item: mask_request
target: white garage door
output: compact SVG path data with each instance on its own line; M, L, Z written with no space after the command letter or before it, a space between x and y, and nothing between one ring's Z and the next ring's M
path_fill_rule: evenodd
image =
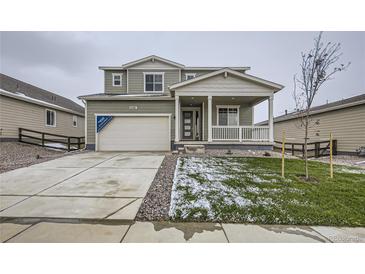
M169 116L140 116L132 117L114 116L112 120L98 133L98 151L166 151L170 150L170 143L169 120Z

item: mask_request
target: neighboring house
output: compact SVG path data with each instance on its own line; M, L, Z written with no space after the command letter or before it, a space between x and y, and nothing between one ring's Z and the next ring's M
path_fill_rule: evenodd
M338 153L349 154L353 154L361 146L365 146L365 94L341 100L312 108L310 112L311 116L312 125L309 130L309 142L314 141L329 140L330 133L333 133L333 138L337 140L337 147ZM304 126L301 125L301 120L296 113L290 113L274 118L274 137L276 141L281 141L282 137L282 133L285 129L285 134L288 142L293 142L304 143ZM267 125L267 121L259 123L257 125Z
M71 100L54 93L42 89L0 73L0 140L5 141L18 140L18 129L23 128L48 133L70 136L80 137L84 136L84 108Z
M214 146L218 148L225 147L271 149L273 144L273 125L258 127L254 127L253 107L264 100L268 100L269 120L273 121L273 96L275 92L281 90L284 86L247 74L248 67L190 67L156 56L150 56L120 66L112 67L100 67L104 72L104 93L79 96L86 104L87 122L86 138L87 148L99 151L125 151L165 151L188 144L202 144L210 147Z

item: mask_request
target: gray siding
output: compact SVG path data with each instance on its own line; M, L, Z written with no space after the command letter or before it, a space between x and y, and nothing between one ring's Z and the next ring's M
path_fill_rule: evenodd
M129 113L127 114L136 113L165 113L172 114L171 121L171 137L172 141L174 137L175 124L174 115L175 108L174 101L88 101L87 104L87 144L95 144L95 113ZM130 110L128 106L137 106L137 110Z
M111 71L107 70L109 71L104 71L104 87L105 93L116 94L122 94L127 92L127 71L125 70L121 71L115 70L117 71ZM112 74L115 73L121 73L122 75L122 86L113 86L112 78Z
M228 73L228 77L226 78L221 74L196 82L189 85L183 86L176 89L177 92L185 92L183 91L194 92L198 91L201 92L208 92L217 94L218 95L223 93L221 92L235 92L239 94L250 93L255 92L259 93L260 92L266 93L275 91L274 89L254 82L249 80L243 79Z
M197 78L198 76L212 72L212 70L182 70L181 73L181 81L185 81L186 79L186 74L191 73L195 73Z
M129 94L133 94L144 93L144 72L152 72L153 71L146 70L137 70L129 69L128 72L128 92ZM168 86L169 86L175 83L179 82L179 70L153 70L154 73L155 72L164 72L164 93L166 94L170 94L169 91Z
M331 132L333 133L334 139L337 139L338 143L338 151L343 152L354 152L361 146L365 146L365 104L352 107L318 114L312 116L313 121L319 120L319 125L311 127L309 131L309 135L310 141L321 140L328 140ZM276 141L280 141L282 138L282 133L284 129L288 138L287 142L304 142L304 127L300 126L299 118L285 121L274 123L274 137Z
M54 109L56 112L56 127L49 127L45 126L45 109L53 109L49 107L45 107L0 95L0 138L18 138L18 127L49 133L79 137L84 136L84 117L78 116L78 123L77 127L73 127L72 123L74 114L69 113Z

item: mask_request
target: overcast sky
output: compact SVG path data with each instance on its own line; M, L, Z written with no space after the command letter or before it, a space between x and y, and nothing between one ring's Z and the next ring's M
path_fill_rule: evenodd
M1 32L0 43L0 62L1 72L8 75L72 99L80 104L77 96L86 94L103 92L103 73L97 67L101 65L111 65L115 66L153 54L181 63L187 66L251 66L249 73L281 84L286 87L275 95L274 104L274 112L275 116L283 114L285 109L292 110L295 106L292 98L293 82L293 75L299 72L300 53L312 47L314 37L318 34L314 32ZM315 101L315 105L326 103L360 94L365 93L365 32L324 32L324 41L341 42L343 54L342 62L352 61L347 71L336 74L335 79L324 85ZM255 108L255 123L267 119L267 104L263 103Z

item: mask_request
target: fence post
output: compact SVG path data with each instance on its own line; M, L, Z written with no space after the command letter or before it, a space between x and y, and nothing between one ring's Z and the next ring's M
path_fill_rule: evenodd
M333 141L333 155L337 155L337 140L333 140L332 143Z
M71 143L71 139L72 138L68 137L68 150L69 152L71 150L71 146L70 141Z
M45 139L44 141L45 137L45 135L46 134L42 133L42 138L41 143L42 141L42 147L44 147L44 145Z
M295 154L294 149L294 144L292 144L292 156L296 155Z
M82 149L81 148L81 139L82 138L78 137L78 150Z
M302 156L304 159L305 152L304 154L305 149L305 145L303 143L302 145Z
M22 140L22 128L18 128L18 137L20 143Z
M286 177L285 176L285 131L283 131L282 142L282 178Z
M332 159L333 149L332 134L331 132L330 135L330 176L332 180L333 176L333 163Z
M319 158L319 151L320 143L316 142L315 145L315 158Z

